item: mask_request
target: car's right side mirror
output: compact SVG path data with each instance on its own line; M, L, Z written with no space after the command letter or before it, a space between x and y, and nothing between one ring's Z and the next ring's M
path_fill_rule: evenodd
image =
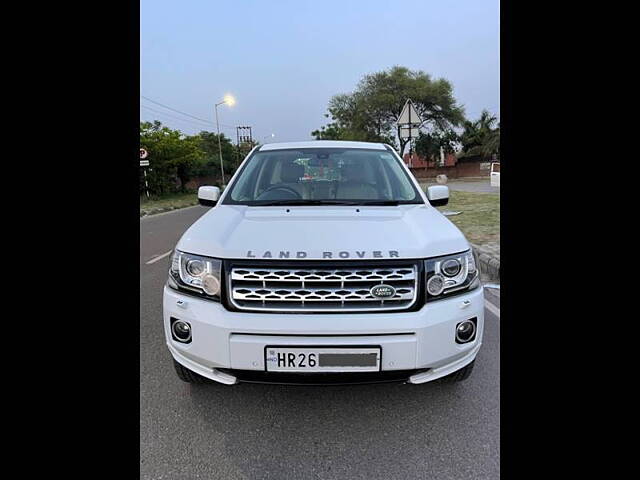
M426 192L428 200L432 206L443 206L448 204L449 198L449 187L442 185L433 185L428 187Z
M215 206L220 196L220 189L215 186L203 186L198 188L198 200L200 205L207 206Z

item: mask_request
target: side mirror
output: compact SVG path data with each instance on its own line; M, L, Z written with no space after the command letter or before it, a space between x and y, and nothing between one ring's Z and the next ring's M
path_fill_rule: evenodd
M442 185L433 185L428 187L427 192L427 197L429 201L432 206L443 206L448 204L449 198L449 187Z
M198 188L198 200L200 205L207 206L215 206L220 196L220 188L213 186L203 186Z

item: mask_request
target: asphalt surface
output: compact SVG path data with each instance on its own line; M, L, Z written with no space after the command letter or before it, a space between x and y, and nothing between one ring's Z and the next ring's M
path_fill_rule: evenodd
M451 190L478 193L500 193L500 187L491 187L489 176L485 179L479 180L449 180L446 184ZM438 182L428 182L423 185L438 185Z
M466 381L452 385L429 383L421 385L400 385L392 384L353 386L303 387L242 384L229 387L221 385L194 386L181 382L174 373L171 357L165 345L162 323L162 291L169 265L169 256L152 261L172 249L186 228L208 209L199 206L141 219L140 270L140 471L142 479L426 479L497 479L500 475L500 431L499 298L497 290L486 296L497 306L486 310L484 340L473 373Z

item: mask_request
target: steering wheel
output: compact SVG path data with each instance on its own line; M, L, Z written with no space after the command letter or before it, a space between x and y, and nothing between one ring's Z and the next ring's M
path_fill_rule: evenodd
M274 185L269 187L264 191L260 194L257 200L275 200L302 199L301 195L297 191L291 187L284 185ZM285 195L285 198L274 198L269 196L265 199L265 194L278 191L278 190L290 194L291 196Z

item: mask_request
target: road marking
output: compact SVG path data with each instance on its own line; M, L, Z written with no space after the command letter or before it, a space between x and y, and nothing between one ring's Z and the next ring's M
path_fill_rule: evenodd
M170 250L170 251L155 257L145 263L148 265L152 264L170 255L173 251L174 250Z
M490 302L491 301L485 300L485 305L487 309L497 317L500 318L500 309Z

